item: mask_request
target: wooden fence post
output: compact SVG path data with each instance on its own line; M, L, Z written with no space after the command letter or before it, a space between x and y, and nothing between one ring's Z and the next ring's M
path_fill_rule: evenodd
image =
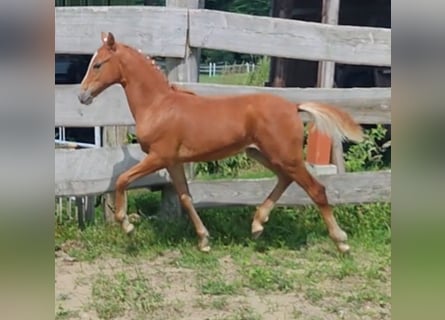
M78 224L81 229L85 228L86 224L90 224L94 222L94 218L95 218L94 214L95 212L94 208L95 196L78 196L75 201L76 203L77 212Z
M127 142L128 126L112 126L110 127L105 127L103 131L103 145L107 147L116 147L124 144ZM111 192L104 195L102 205L103 203L103 207L104 217L106 222L111 223L115 221L114 215L115 201L115 193ZM123 205L126 206L127 202Z
M169 81L190 82L198 82L199 78L199 67L200 49L193 49L188 46L188 34L184 58L166 58L166 67ZM182 209L177 194L170 184L162 189L162 193L161 212L167 213L170 216L176 216L182 214ZM204 8L204 0L166 0L166 7L172 7L193 9ZM189 180L194 178L194 167L192 162L184 165L187 178Z
M308 152L307 159L309 163L326 165L332 162L337 166L337 173L344 173L344 165L342 145L341 142L333 141L327 136L317 131L315 132L311 132L308 137ZM335 62L329 61L322 61L319 63L318 76L318 87L325 88L334 88ZM322 9L322 23L332 24L334 25L338 24L340 0L323 0Z

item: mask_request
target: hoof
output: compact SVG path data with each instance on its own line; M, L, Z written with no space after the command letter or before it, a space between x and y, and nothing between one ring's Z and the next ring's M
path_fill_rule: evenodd
M134 225L131 223L127 221L129 220L124 220L123 224L122 222L122 227L124 231L127 235L130 235L134 230Z
M141 217L140 215L136 213L133 213L128 215L128 219L130 223L135 223L137 224L141 222Z
M348 244L344 243L337 243L337 247L340 252L344 254L350 252L350 246Z
M202 252L207 253L211 251L211 249L209 245L202 247L201 247L198 249Z
M254 221L252 224L252 229L251 234L252 232L252 238L254 239L258 239L262 233L264 229L264 227L260 224L258 222Z
M259 230L252 232L252 237L254 240L258 239L261 235L263 231L264 230Z
M201 238L198 244L199 250L202 252L209 252L211 249L209 243L208 236L203 236L205 237Z

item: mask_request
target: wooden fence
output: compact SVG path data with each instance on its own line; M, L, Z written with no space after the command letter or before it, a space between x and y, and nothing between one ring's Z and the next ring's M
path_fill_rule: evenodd
M267 92L281 96L295 102L308 101L321 101L334 104L350 112L358 122L371 124L391 124L391 88L324 89L320 88L276 88L218 85L196 83L198 63L195 52L196 48L216 49L289 58L380 66L391 66L391 30L381 28L337 26L275 18L253 16L208 10L171 7L145 7L71 7L55 8L55 53L93 53L100 44L100 31L111 31L120 40L140 49L150 55L167 57L168 78L172 81L201 95ZM145 156L136 144L85 150L55 149L55 196L74 196L98 194L113 190L115 181L118 175ZM109 89L96 99L94 104L86 107L79 104L76 97L78 85L57 85L55 89L55 125L71 127L116 126L134 125L122 88L116 86ZM324 175L318 177L326 186L331 203L359 203L390 201L390 171ZM195 202L199 207L242 204L259 204L272 188L274 179L192 182L190 188ZM168 174L162 170L132 184L130 188L145 187L167 188L169 181ZM311 203L299 187L293 186L284 195L279 204L294 205ZM176 1L167 1L167 5L176 5ZM188 4L194 1L184 1Z

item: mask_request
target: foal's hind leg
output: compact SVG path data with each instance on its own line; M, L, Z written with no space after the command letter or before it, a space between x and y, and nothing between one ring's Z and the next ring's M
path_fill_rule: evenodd
M256 160L264 166L275 173L278 178L278 180L273 190L263 202L259 207L258 205L255 215L253 219L251 232L254 238L258 238L261 234L264 228L263 224L267 222L269 218L270 213L273 208L275 204L292 181L292 179L288 176L281 170L272 165L272 164L266 157L262 152L257 149L253 148L247 148L246 151L247 156L251 158Z
M324 186L317 181L309 172L305 166L303 160L302 162L290 167L283 168L307 193L319 208L329 233L330 238L336 243L337 247L340 252L345 252L349 251L349 247L346 243L347 239L347 235L338 225L333 213L332 207L329 205Z
M184 169L182 164L177 164L167 168L168 171L172 180L172 182L180 198L181 203L183 207L187 210L188 214L194 225L197 234L199 238L198 246L201 251L206 252L210 251L209 240L209 234L206 228L202 222L200 218L193 205L192 199L188 189L187 181L185 176Z

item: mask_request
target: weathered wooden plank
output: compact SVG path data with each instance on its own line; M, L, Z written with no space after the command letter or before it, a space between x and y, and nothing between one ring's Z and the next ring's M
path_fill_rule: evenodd
M69 150L63 149L55 149L55 184L56 196L71 196L104 193L115 190L115 182L120 174L144 158L145 154L137 143L129 145L117 145L113 147L107 147L92 149ZM166 170L160 170L160 171L130 185L130 188L146 187L152 186L159 187L164 186L170 182L169 176ZM323 175L335 173L335 167L329 166L315 166L307 165L309 171L316 175Z
M107 125L134 125L135 123L130 111L128 105L123 89L119 85L114 85L102 93L95 100L91 105L85 106L80 103L77 96L80 85L55 85L55 126L77 127L85 127Z
M343 108L361 123L372 124L380 123L385 124L391 123L391 88L357 88L347 89L333 88L327 89L323 88L280 88L207 84L195 83L175 83L185 88L194 91L198 94L207 95L242 94L261 92L275 94L296 103L306 101L318 101L333 104ZM134 121L130 112L123 90L118 86L113 86L104 92L89 106L81 105L77 99L78 85L56 85L55 90L55 126L78 127L86 127L112 125L134 125Z
M178 8L153 7L143 6L123 6L99 7L90 6L86 7L55 7L55 53L80 53L93 54L101 44L100 31L113 32L117 40L140 49L145 52L155 56L184 57L187 31L187 10Z
M69 150L59 149L55 150L55 195L60 196L96 194L113 191L115 187L115 182L119 174L135 164L145 156L138 145L128 145L123 147L75 150ZM391 189L391 171L350 173L327 175L320 170L321 174L314 173L319 181L325 185L331 204L346 203L361 203L390 201ZM196 207L205 207L243 205L255 205L260 203L272 189L275 183L276 179L258 179L250 180L192 181L189 185ZM287 190L279 201L279 205L297 205L312 204L311 200L301 188L294 184ZM151 186L160 186L170 183L169 175L164 169L132 183L129 188L137 188Z
M58 149L55 150L55 195L58 196L96 194L113 191L117 176L144 158L145 154L140 149L139 145L128 145L123 147L74 150ZM130 185L132 188L145 186L158 185L162 185L169 182L168 174L164 169L156 173L139 180Z
M368 65L391 66L391 29L349 26L334 26L311 22L305 22L296 20L254 16L216 11L198 9L189 11L190 15L190 45L195 47L233 51L238 52L317 61L328 60L342 63Z
M378 172L369 172L349 173L318 176L317 178L326 188L328 198L331 204L353 204L379 202L391 202L391 171L380 171ZM199 208L225 206L250 205L254 206L260 204L267 196L274 187L276 179L261 179L259 180L201 181L194 181L190 183L190 189L195 206ZM294 183L287 190L279 200L277 205L284 205L288 206L314 204L303 190L299 186Z

